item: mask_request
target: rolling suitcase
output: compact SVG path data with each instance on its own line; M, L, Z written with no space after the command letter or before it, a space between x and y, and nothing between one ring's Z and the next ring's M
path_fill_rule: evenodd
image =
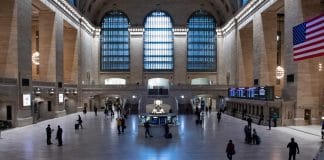
M168 133L165 137L165 138L170 139L172 138L172 133Z
M75 130L78 130L79 128L79 124L75 124Z

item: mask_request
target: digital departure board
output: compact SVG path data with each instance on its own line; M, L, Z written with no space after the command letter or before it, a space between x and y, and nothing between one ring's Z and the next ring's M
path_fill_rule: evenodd
M258 87L247 87L229 88L228 91L228 96L231 98L241 98L248 99L265 100L273 100L274 98L274 87L272 86L260 86Z

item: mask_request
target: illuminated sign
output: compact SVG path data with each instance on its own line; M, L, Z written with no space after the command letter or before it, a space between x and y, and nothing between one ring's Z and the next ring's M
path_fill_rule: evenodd
M59 96L59 103L63 103L64 99L63 93L60 93Z
M29 106L31 106L31 94L23 94L23 105L24 107Z

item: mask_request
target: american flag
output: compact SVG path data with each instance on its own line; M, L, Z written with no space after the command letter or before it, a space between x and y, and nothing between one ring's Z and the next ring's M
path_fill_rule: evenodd
M314 18L308 21L293 27L293 47L294 61L297 61L305 59L310 58L316 57L324 55L324 14L321 14L321 15Z

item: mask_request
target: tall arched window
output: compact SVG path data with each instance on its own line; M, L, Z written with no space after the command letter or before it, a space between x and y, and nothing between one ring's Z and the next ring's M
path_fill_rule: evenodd
M173 37L171 17L163 11L154 11L147 16L145 20L144 29L144 71L169 71L173 70L174 63L173 62Z
M249 1L250 0L241 0L243 6L247 4Z
M130 66L129 45L129 33L128 29L129 25L129 21L126 15L119 11L112 11L107 14L103 19L101 25L101 55L100 60L101 62L100 67L101 71L129 71Z
M188 46L187 61L187 71L192 72L212 72L216 71L216 33L215 29L216 27L216 23L214 17L204 11L195 11L190 17L187 24L189 29L187 39Z
M77 4L76 5L76 0L68 0L68 3L72 5L72 6L76 6Z

